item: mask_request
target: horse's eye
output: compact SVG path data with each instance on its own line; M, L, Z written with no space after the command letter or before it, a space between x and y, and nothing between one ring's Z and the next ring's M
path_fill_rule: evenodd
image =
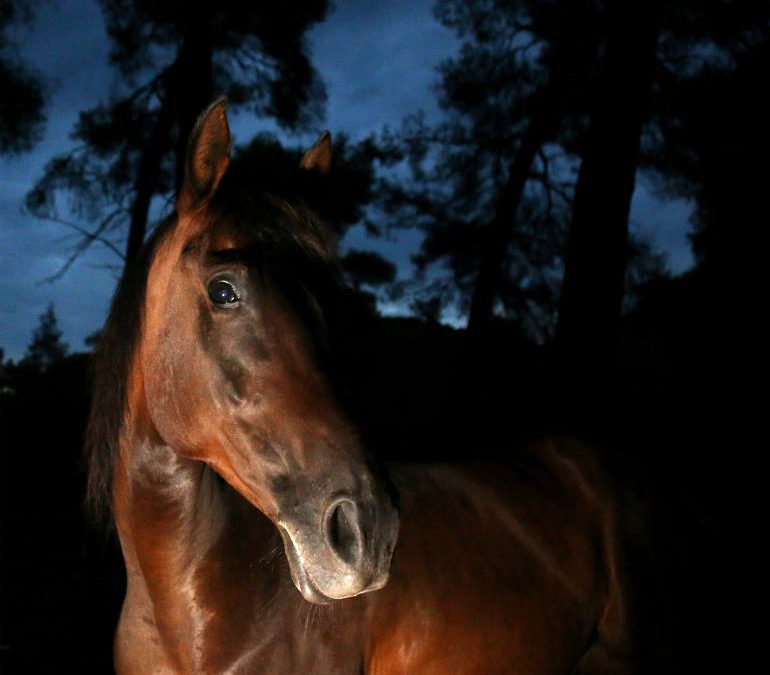
M212 302L218 305L233 305L237 303L239 298L233 285L228 281L222 279L218 279L210 282L208 286L208 294Z

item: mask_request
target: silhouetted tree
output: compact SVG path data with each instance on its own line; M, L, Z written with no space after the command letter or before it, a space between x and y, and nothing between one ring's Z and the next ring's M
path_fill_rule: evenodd
M622 306L628 247L628 218L636 177L642 127L648 116L656 59L657 40L661 28L663 4L661 0L631 0L624 2L610 0L607 4L605 22L607 34L601 73L594 95L594 103L575 193L566 251L564 277L560 299L557 338L562 350L574 363L590 369L612 357Z
M756 312L764 252L762 241L765 187L770 181L770 169L758 159L770 151L767 129L770 107L756 92L770 65L770 7L765 3L732 3L725 0L714 0L708 3L680 2L668 13L659 48L652 120L642 140L642 165L664 195L689 198L695 206L690 237L696 264L693 270L677 278L662 278L642 290L642 310L633 320L634 329L666 354L666 358L691 371L681 379L695 381L707 374L696 396L721 402L722 398L710 388L732 379L756 358L761 347L751 342L760 334L750 323L758 320ZM720 386L720 392L741 388L735 383Z
M595 1L497 2L442 0L436 4L436 16L464 40L459 56L440 65L439 99L448 119L431 129L418 116L407 121L398 139L411 164L414 179L408 187L396 186L386 204L403 226L419 226L427 233L416 263L424 281L420 305L456 303L468 310L470 334L483 335L496 310L519 323L530 336L543 339L551 333L555 316L561 251L571 195L570 152L585 126L586 90L596 74L597 46L601 37ZM435 263L443 263L448 274L437 272Z
M52 364L64 358L69 348L61 339L62 333L59 328L53 304L49 304L46 310L39 318L39 325L35 330L22 361L22 365L31 367L39 371L45 371Z
M696 265L685 274L648 285L627 327L655 358L654 369L665 374L655 396L656 414L668 404L669 416L663 436L670 438L670 450L660 464L702 526L684 532L687 556L674 591L683 608L697 607L705 583L717 577L739 581L713 589L708 617L680 608L687 630L677 633L676 648L692 671L722 672L752 669L736 662L735 645L744 641L743 627L716 626L709 616L739 616L757 578L733 552L757 529L749 514L761 513L762 490L756 449L763 417L759 400L748 383L764 361L766 346L761 325L765 247L761 242L766 220L766 193L770 172L763 159L770 148L767 128L770 111L766 98L758 95L770 69L770 7L767 3L679 2L677 23L663 36L653 117L642 146L643 166L656 172L663 194L689 198L695 206L691 241ZM704 641L722 647L702 653ZM698 481L688 481L695 466L700 475Z
M100 328L85 337L83 341L85 346L90 350L95 349L101 339L102 331Z
M730 0L672 1L607 4L615 9L605 61L605 70L580 175L571 228L559 323L559 339L568 351L580 351L579 361L603 360L611 352L619 318L626 255L627 215L638 157L639 133L642 129L641 167L655 170L664 194L694 198L697 204L693 242L696 259L701 259L706 246L710 205L722 202L721 229L733 241L714 241L711 251L720 258L731 250L745 256L747 238L739 234L742 224L753 223L762 207L757 198L766 182L749 158L765 154L767 109L754 94L766 66L770 8L766 3L737 3ZM755 264L732 265L733 269L754 270Z
M310 26L324 19L328 10L328 0L305 0L301 2L257 4L236 0L213 3L189 3L178 0L160 3L149 0L100 0L111 45L110 60L117 74L116 94L106 103L81 113L72 135L78 147L49 161L43 176L26 198L27 208L38 216L62 220L84 235L64 269L94 241L101 241L117 252L122 248L109 234L129 228L124 258L132 261L144 239L153 197L169 195L179 181L187 138L197 116L217 92L226 94L233 109L249 106L258 117L271 117L289 129L299 129L320 118L325 97L323 86L309 59L304 34ZM64 209L78 220L68 222L60 216Z
M663 268L648 246L629 237L628 216L639 160L640 139L646 126L645 142L660 148L661 127L649 123L651 110L659 118L671 112L664 93L692 67L692 58L723 42L745 42L748 34L738 35L753 10L726 0L698 3L688 0L623 3L617 0L489 2L439 0L436 15L464 40L458 56L442 64L438 94L447 119L430 128L419 115L408 118L399 134L385 135L386 147L409 162L413 179L407 184L398 174L384 202L392 226L419 227L427 234L416 258L418 303L434 308L455 304L468 311L470 335L482 335L495 312L515 320L531 337L551 337L559 315L560 345L579 351L590 346L602 358L610 353L627 289ZM574 205L571 170L582 159ZM568 269L563 284L561 275L565 258Z
M37 2L18 0L0 0L0 93L0 154L17 154L30 149L39 140L45 121L44 109L45 105L45 90L42 77L20 58L17 45L11 38L11 30L20 24L28 24L32 21Z
M343 268L354 288L360 289L362 285L379 286L393 282L396 274L396 269L395 265L378 254L370 251L351 249L344 257L341 262Z
M726 279L759 268L747 263L761 231L759 215L765 210L764 191L770 179L770 169L760 159L770 150L770 137L767 132L770 108L765 98L757 95L757 88L770 68L770 6L764 3L738 3L716 2L710 14L697 4L687 5L680 9L679 23L684 24L664 46L661 85L656 94L656 114L652 131L643 148L645 166L654 171L660 188L665 194L692 199L696 205L691 242L698 265L724 270ZM679 37L687 27L699 29L687 40Z
M767 4L714 2L707 13L697 2L680 7L679 28L664 45L659 89L656 93L655 116L643 146L643 166L656 177L659 189L665 194L688 198L695 204L691 242L696 264L693 270L678 278L664 279L644 290L642 310L635 320L635 329L646 334L671 361L688 372L682 379L695 382L693 400L700 401L698 413L712 428L720 418L728 420L730 407L737 418L751 407L738 393L745 390L743 377L754 369L764 351L759 326L765 247L761 243L764 225L766 187L770 181L770 168L760 159L770 151L770 137L767 131L770 105L756 93L770 66L770 8ZM700 408L711 411L704 416Z

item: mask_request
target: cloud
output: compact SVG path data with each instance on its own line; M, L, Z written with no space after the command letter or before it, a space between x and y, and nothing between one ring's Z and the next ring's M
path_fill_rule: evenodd
M329 94L328 118L331 128L343 130L358 138L379 130L386 124L397 125L404 116L421 108L433 115L439 114L431 88L437 78L435 67L457 49L458 43L451 32L434 20L431 13L432 1L411 1L369 2L359 0L340 4L328 22L316 28L310 36L316 63L327 83Z

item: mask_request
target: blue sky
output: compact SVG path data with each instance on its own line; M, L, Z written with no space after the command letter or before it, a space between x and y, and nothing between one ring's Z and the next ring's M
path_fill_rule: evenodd
M24 195L41 173L47 160L70 147L69 133L80 109L87 109L108 96L112 76L107 66L107 42L99 9L93 0L61 0L43 4L32 31L21 31L24 57L48 77L52 91L46 135L33 151L18 158L0 158L0 344L8 358L20 358L43 310L53 301L65 340L74 351L83 349L83 338L101 327L117 277L111 267L118 262L113 253L96 245L53 285L42 281L62 266L75 239L60 225L40 221L21 212ZM326 81L329 98L325 128L347 132L355 141L387 125L397 126L405 115L424 109L430 121L439 115L431 89L436 80L435 66L458 48L453 35L432 18L433 0L337 0L337 10L310 34L314 62ZM632 205L632 224L668 256L669 266L675 273L686 269L692 261L686 236L690 206L682 201L659 201L639 180ZM408 273L408 260L419 241L412 233L397 241L383 241L367 244L359 231L352 230L346 243L361 247L371 245L399 263L402 274ZM245 141L266 124L242 115L232 122L236 140Z

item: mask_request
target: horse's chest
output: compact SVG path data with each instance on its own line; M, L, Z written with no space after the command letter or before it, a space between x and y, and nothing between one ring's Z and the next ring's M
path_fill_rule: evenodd
M273 675L277 673L312 675L360 675L362 660L359 650L355 650L344 653L320 644L307 645L291 642L283 645L272 644L267 648L249 652L235 664L221 672Z
M273 675L277 673L325 675L357 675L361 672L362 656L358 649L338 650L339 645L325 645L320 642L308 644L302 640L265 641L257 639L254 644L244 643L240 652L222 652L220 645L212 644L196 645L190 653L195 655L195 663L177 666L173 657L161 645L162 641L158 635L140 634L129 627L123 627L116 642L116 665L118 673L170 673L185 672L208 673L241 673ZM139 642L131 642L138 637Z
M129 594L124 605L116 641L116 666L119 673L240 673L274 675L278 673L311 675L360 675L363 657L357 624L348 620L349 607L321 607L305 603L292 587L288 600L280 591L269 604L250 604L245 597L240 605L211 604L205 607L188 604L183 607L181 615L178 607L172 612L156 605L154 610L144 606Z
M236 667L226 668L220 672L254 673L273 675L277 673L317 675L360 675L363 659L360 638L356 630L342 616L336 616L333 608L310 605L300 599L276 612L266 623L257 623L241 643Z

